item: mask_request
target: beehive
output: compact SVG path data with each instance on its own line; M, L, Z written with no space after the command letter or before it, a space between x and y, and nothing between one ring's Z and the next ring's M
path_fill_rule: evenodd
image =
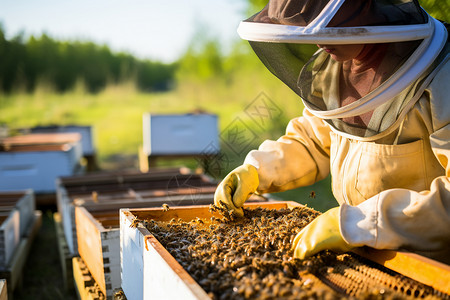
M19 213L19 232L20 236L24 236L34 218L35 205L35 201L34 194L33 190L25 190L21 191L4 191L0 192L0 205L3 210L16 208Z
M83 169L80 161L82 154L80 139L82 137L76 133L61 133L57 134L34 134L4 138L0 142L0 190L17 190L32 189L36 193L44 194L49 193L54 193L56 189L55 182L56 178L60 176L70 176L82 173Z
M159 156L182 155L205 154L216 154L220 151L218 128L218 119L216 115L208 114L183 114L177 115L173 114L163 115L147 113L143 115L143 150L146 156Z
M12 208L8 208L4 209L0 208L0 270L5 269L8 265L20 241L20 225L19 210Z
M27 233L35 217L35 209L34 194L32 190L24 190L22 191L6 191L0 192L0 270L4 270L8 265L16 250L21 240Z
M302 261L291 259L287 252L292 237L305 223L295 230L288 228L283 229L279 235L272 235L274 228L261 220L266 214L260 214L256 230L251 234L256 236L249 240L245 240L245 231L237 232L242 227L238 224L232 224L238 229L231 229L225 224L215 225L211 228L215 241L207 245L202 235L197 236L198 243L193 244L190 232L193 228L199 232L205 221L196 221L196 217L208 220L211 216L207 207L183 208L178 207L168 212L153 209L121 210L122 289L128 299L172 298L195 299L272 299L276 298L291 299L305 298L382 297L391 297L406 298L410 296L438 298L446 295L442 291L403 276L354 254L345 254L337 256L329 252L322 253L309 260ZM296 203L276 203L256 204L267 208L280 209L297 206ZM438 274L431 275L445 280L450 274L448 267L444 265ZM237 241L223 241L232 235L237 235ZM180 237L174 229L178 226L184 229ZM276 222L285 222L287 219L278 218ZM263 246L273 240L275 245ZM276 227L283 227L282 223L276 223ZM226 272L222 269L231 270L231 274ZM305 213L300 209L299 214Z
M151 207L160 206L164 203L171 205L202 203L207 200L211 199L211 195L214 191L217 184L204 175L187 173L185 169L154 169L147 173L129 172L106 172L81 176L59 177L57 185L57 201L58 211L61 215L64 232L70 253L77 254L77 241L75 221L75 206L81 206L98 210L109 211L125 207Z
M94 134L93 130L91 126L73 125L68 125L64 126L39 126L28 129L31 133L77 133L81 135L81 140L82 150L83 156L90 156L95 155L96 151L95 143L94 138Z
M79 206L75 206L75 217L78 248L78 252L101 290L108 298L112 298L114 290L121 287L120 272L120 233L119 210L124 205L132 206L136 208L141 207L163 207L166 209L176 209L176 206L170 206L165 203L170 203L168 197L164 203L164 197L157 201L129 202L120 204L110 205L106 211L101 205L97 207L93 204L85 207ZM213 203L213 194L203 194L197 199L196 204L201 204L208 205ZM248 202L260 202L266 200L256 197L252 197ZM181 204L186 203L186 201L180 201Z
M6 300L8 299L7 284L6 280L4 279L0 279L0 300Z

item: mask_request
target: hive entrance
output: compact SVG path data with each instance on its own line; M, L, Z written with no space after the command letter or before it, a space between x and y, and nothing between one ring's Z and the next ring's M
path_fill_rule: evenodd
M296 207L292 209L269 209L265 208L245 209L245 218L233 221L224 218L196 219L189 221L174 219L167 222L151 220L139 220L159 241L166 249L213 299L297 299L302 297L315 298L361 298L376 297L404 299L410 296L438 298L439 294L432 288L395 273L380 266L365 260L354 254L336 255L330 252L323 252L309 259L302 261L292 258L290 252L291 242L297 233L321 213L305 207Z

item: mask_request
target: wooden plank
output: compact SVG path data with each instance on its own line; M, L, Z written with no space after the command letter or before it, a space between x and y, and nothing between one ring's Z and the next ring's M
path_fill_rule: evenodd
M0 269L6 269L10 261L14 255L20 242L20 212L14 208L6 212L7 216L3 221L0 226Z
M23 236L27 231L27 230L32 223L34 218L34 212L36 207L35 202L35 198L33 190L29 189L23 192L21 198L20 196L14 206L19 210L20 228L20 235Z
M5 270L0 271L0 278L5 278L8 283L8 289L9 297L11 298L13 292L19 283L22 276L22 272L24 267L31 248L32 243L38 233L42 223L42 211L35 211L33 224L29 228L25 236L21 239L20 243L15 252L14 255Z
M168 204L169 206L190 205L188 204L204 205L213 204L213 194L200 194L198 195L192 195L192 197L189 195L177 195L169 197L157 197L153 198L141 199L141 201L131 200L126 199L121 201L96 203L88 202L82 203L81 206L88 208L89 211L108 211L117 210L117 211L121 208L131 208L138 207L136 208L149 207L155 207L157 208L162 206L162 204Z
M4 152L0 151L0 164L5 172L0 172L0 189L7 190L33 189L36 194L41 193L55 193L55 181L58 176L80 173L83 168L80 164L81 154L81 144L71 144L68 148L63 151L41 151L19 152Z
M75 256L70 253L69 248L66 241L64 233L60 214L56 211L53 215L55 226L57 240L58 246L58 250L62 272L64 288L67 290L73 289L73 281L72 258Z
M367 247L363 247L352 250L356 253L362 256L388 268L401 274L431 287L446 294L450 295L450 266L440 262L412 253L387 250L379 250Z
M72 265L74 282L79 299L84 300L101 300L106 298L99 288L97 284L94 280L81 257L73 257L72 261Z
M120 274L120 242L119 219L119 209L115 212L105 211L92 213L83 207L76 207L76 221L78 240L78 250L87 267L103 293L108 298L112 298L115 289L120 288L121 281ZM110 224L109 228L105 227Z
M102 243L101 237L102 227L88 212L84 207L76 207L75 210L76 227L78 244L78 252L82 259L88 266L90 272L104 294L106 294L105 275L103 266Z
M20 145L38 145L57 144L61 144L68 143L77 142L81 140L81 135L78 133L48 133L44 134L30 134L14 136L7 137L1 140L0 144L5 146Z
M5 146L2 150L10 152L31 152L50 151L65 151L69 150L71 146L68 144L55 144L53 145L9 145Z
M122 200L128 198L131 200L138 200L141 198L149 198L176 195L208 194L214 194L217 187L216 183L208 185L203 185L199 187L177 188L166 188L151 190L150 189L136 190L126 187L119 187L112 184L110 189L106 191L101 191L96 190L94 191L70 192L70 198L75 199L81 199L87 202L93 201L96 202L101 202Z
M185 221L189 221L196 218L204 218L208 219L211 217L211 213L209 211L209 206L201 205L193 205L191 206L178 206L173 208L168 211L162 211L160 207L150 208L134 209L130 209L130 213L140 219L157 219L161 221L169 221L173 218L177 219L179 218ZM259 206L272 209L291 208L295 206L299 206L301 205L295 202L281 201L271 201L264 203L252 203L246 202L244 206L248 208L255 207L259 207ZM215 213L214 216L220 216Z
M191 173L189 169L181 167L182 168L155 168L151 169L147 172L125 171L115 171L101 172L89 174L81 176L64 176L59 178L59 184L66 188L74 186L87 185L96 185L100 183L114 183L118 184L125 182L145 181L164 176L174 176L178 174L189 174Z
M6 300L8 299L7 284L7 283L6 279L0 279L0 300Z

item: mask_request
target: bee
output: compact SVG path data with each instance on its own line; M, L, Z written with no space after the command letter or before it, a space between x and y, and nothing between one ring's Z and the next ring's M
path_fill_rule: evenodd
M130 225L131 228L136 228L140 222L140 220L136 217L135 217Z
M316 197L316 195L315 191L311 191L309 195L309 197L315 199Z
M94 191L93 191L91 195L92 197L93 202L98 203L98 192Z
M164 203L165 204L162 204L163 211L166 211L164 212L169 211L170 208L168 204Z

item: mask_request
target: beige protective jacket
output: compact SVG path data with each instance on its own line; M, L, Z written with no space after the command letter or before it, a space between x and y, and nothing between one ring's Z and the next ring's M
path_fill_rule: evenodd
M398 129L381 139L371 142L364 142L342 135L321 119L314 116L305 108L302 116L291 120L284 135L276 141L267 140L262 143L258 150L251 151L244 161L257 167L260 180L258 191L262 193L282 191L302 186L306 186L325 178L331 171L333 194L341 205L340 214L341 232L345 240L353 246L367 245L379 249L404 249L415 252L450 263L450 79L450 64L448 61L439 71L425 91L406 116Z

